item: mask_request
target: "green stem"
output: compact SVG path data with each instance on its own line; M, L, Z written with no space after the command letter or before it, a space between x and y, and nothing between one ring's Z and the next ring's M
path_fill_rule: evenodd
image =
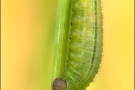
M57 18L56 22L55 41L55 46L54 57L53 66L52 81L52 83L54 79L60 77L60 76L63 71L65 67L66 58L67 58L66 56L68 48L67 47L68 41L69 25L70 8L70 0L58 0L58 5Z

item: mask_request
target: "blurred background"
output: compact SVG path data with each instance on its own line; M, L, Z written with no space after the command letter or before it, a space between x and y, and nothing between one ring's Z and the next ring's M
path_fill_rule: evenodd
M1 23L2 28L1 35L1 51L2 55L1 62L1 71L2 75L1 80L2 90L50 90L53 59L55 24L57 5L58 0L2 0L1 8L2 12L1 20L2 24ZM93 83L91 83L87 90L134 90L134 8L134 0L102 0L103 13L104 33L104 39L103 56L102 61L99 72L96 77Z

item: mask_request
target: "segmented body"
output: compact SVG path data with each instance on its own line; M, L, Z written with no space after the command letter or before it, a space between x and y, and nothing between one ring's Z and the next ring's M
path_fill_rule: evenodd
M98 71L99 66L101 62L102 50L102 39L103 37L102 32L103 34L102 27L102 20L101 5L100 0L72 0L71 3L71 7L70 26L69 43L68 47L69 49L67 53L67 57L68 56L64 72L62 73L61 78L67 82L67 90L85 90L85 89L89 84L89 83L93 81L94 78Z

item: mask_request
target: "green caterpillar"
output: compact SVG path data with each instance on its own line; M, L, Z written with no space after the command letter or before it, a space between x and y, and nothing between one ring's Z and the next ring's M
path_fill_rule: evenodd
M55 79L52 86L52 90L85 90L89 83L93 81L94 78L98 71L100 63L101 63L102 52L103 42L103 36L102 21L101 2L100 0L71 0L70 3L69 10L70 12L68 21L69 25L68 27L69 31L68 42L67 58L65 68L63 72L61 72L61 75Z

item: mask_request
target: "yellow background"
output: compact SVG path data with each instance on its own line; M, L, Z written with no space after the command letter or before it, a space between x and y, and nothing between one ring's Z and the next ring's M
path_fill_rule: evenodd
M52 22L55 22L57 5L57 0L2 0L2 32L1 30L2 36L2 56L1 61L2 69L2 90L49 90L51 82L51 75L54 45L54 28L55 24ZM87 90L133 90L134 86L134 38L134 14L133 10L134 4L134 0L102 0L104 29L104 43L102 63L99 72L94 81Z

